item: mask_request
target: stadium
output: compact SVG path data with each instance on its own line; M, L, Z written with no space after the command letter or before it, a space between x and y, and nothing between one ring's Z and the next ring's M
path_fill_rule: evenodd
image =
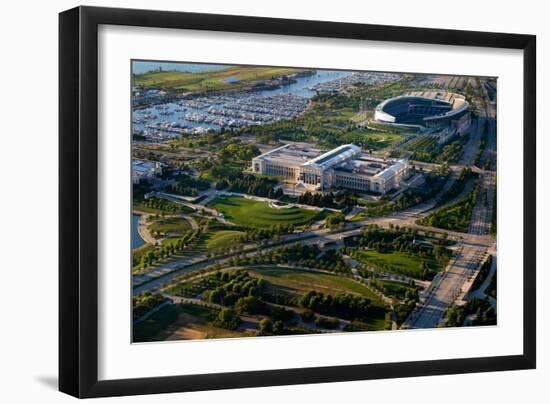
M464 96L454 93L430 91L418 91L408 93L400 96L385 100L376 107L374 117L375 121L386 124L402 126L411 126L425 128L444 128L449 127L461 130L468 127L470 123L469 105Z

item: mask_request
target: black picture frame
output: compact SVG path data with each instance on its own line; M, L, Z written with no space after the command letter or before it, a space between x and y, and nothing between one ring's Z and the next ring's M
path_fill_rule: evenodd
M59 14L59 218L59 390L80 398L300 384L510 370L535 368L536 362L536 140L536 36L527 35L313 21L175 12L87 7L78 7ZM505 356L289 369L98 381L98 138L98 28L101 24L163 28L186 29L394 42L518 49L523 51L524 68L523 89L524 182L523 287L523 355Z

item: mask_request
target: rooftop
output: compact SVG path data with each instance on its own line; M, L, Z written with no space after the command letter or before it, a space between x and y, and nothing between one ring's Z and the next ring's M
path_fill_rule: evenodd
M155 162L144 160L133 159L132 162L132 170L135 172L147 172L153 169L157 168L158 164L159 163Z
M340 163L351 157L360 153L361 149L360 147L352 144L348 144L346 145L342 145L319 156L306 163L309 165L324 168L330 167Z
M369 156L370 155L363 154L358 158L347 162L337 167L335 167L335 171L347 172L361 175L365 176L372 177L382 172L389 167L395 162L391 160L390 161L382 159Z
M305 146L294 144L287 144L283 146L269 151L255 158L256 159L261 159L267 162L297 166L301 165L322 154L321 150Z
M375 177L380 178L384 180L387 180L393 177L397 172L406 167L406 163L402 160L398 160L393 162L394 163L382 171L378 173Z

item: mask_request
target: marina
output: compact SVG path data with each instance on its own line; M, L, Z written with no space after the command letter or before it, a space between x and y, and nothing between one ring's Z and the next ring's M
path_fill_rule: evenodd
M132 115L132 125L133 133L140 134L151 140L158 141L165 141L181 135L202 135L211 130L219 130L223 127L230 128L238 128L253 125L260 125L293 118L303 113L309 105L310 99L318 92L314 87L326 82L331 82L351 76L351 72L322 70L309 75L301 75L294 77L292 81L274 88L234 92L225 92L213 95L201 95L190 98L172 99L168 102L162 103L163 96L161 91L148 90L158 101L152 105L142 109L134 108Z

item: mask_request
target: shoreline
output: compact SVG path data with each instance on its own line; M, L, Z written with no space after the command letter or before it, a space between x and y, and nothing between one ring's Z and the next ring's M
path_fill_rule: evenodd
M150 215L150 213L146 213L141 211L132 210L132 215L139 215L139 221L138 219L137 229L138 233L144 242L145 244L149 244L154 246L158 245L159 241L154 238L146 226L148 225L146 220Z

